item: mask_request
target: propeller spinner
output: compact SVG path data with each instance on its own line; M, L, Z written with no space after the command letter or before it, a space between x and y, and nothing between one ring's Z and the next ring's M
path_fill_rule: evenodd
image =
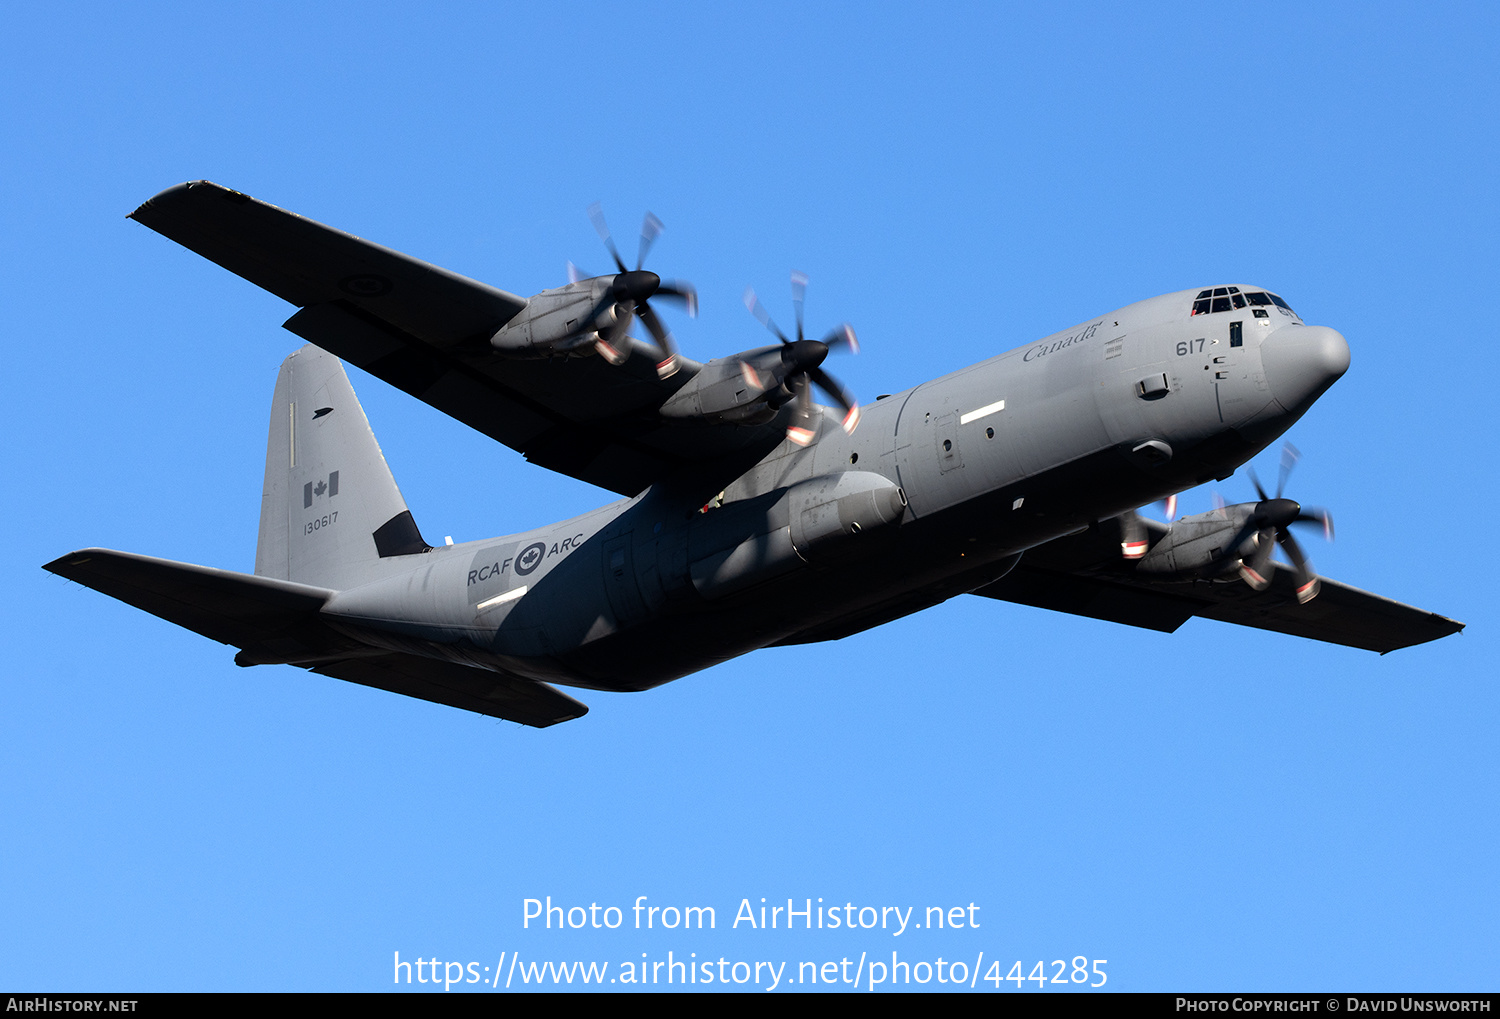
M820 367L832 349L845 349L858 354L858 342L852 327L845 323L832 330L820 340L807 340L804 335L803 310L808 277L794 270L791 275L791 286L796 325L796 340L790 339L778 328L752 288L745 289L744 300L747 308L782 344L781 363L768 374L758 370L747 362L741 362L745 378L752 387L764 391L780 385L787 395L775 407L794 400L793 419L787 430L787 438L802 446L810 444L815 437L811 384L815 385L829 395L845 412L842 424L845 431L852 434L859 421L859 408L850 393L832 376Z

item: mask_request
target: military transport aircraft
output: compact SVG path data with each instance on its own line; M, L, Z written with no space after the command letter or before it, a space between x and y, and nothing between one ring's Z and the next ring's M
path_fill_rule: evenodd
M635 269L626 268L598 211L593 216L618 270L523 299L207 182L186 183L149 199L131 217L299 307L284 326L310 343L285 360L274 390L254 576L96 548L70 553L45 568L238 649L238 665L282 664L538 727L582 716L588 709L550 684L619 691L647 689L758 648L838 639L968 593L1168 632L1196 615L1385 653L1455 632L1464 624L1317 577L1289 526L1332 521L1256 484L1259 500L1164 524L1138 517L1134 509L1234 471L1288 429L1349 366L1349 347L1336 330L1305 324L1278 294L1245 284L1189 290L1141 301L861 408L822 366L830 350L855 344L847 326L814 341L802 335L804 279L794 275L795 339L782 333L753 293L746 303L781 342L699 364L679 354L651 301L695 305L690 284L665 281L642 265L661 224L648 216ZM573 520L506 537L434 547L424 539L389 471L339 357L550 468L625 497ZM812 386L830 395L838 410L812 403ZM638 318L652 340L627 335ZM1291 565L1270 560L1279 543Z

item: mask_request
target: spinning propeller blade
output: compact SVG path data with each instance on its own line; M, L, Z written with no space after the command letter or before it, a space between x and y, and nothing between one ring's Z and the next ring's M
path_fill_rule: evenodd
M649 301L655 297L682 304L694 318L697 312L697 294L692 284L682 280L663 281L658 275L643 268L645 259L655 241L663 231L663 223L649 211L643 219L636 269L628 269L613 240L599 202L588 209L590 219L619 271L609 289L586 317L592 320L613 304L616 322L603 333L594 348L613 364L622 364L631 349L626 339L632 320L638 317L645 325L662 355L657 365L658 376L666 379L680 368L676 345L671 334L650 306ZM579 269L569 262L569 282L579 282Z
M844 386L820 367L831 349L846 349L856 354L859 348L853 329L847 324L839 325L819 342L804 339L803 315L808 276L795 270L791 274L791 287L797 337L793 341L777 326L752 287L747 287L743 296L744 303L752 315L783 344L782 359L784 370L774 373L773 385L779 380L796 404L792 422L788 428L788 439L800 445L808 445L815 437L815 421L809 383L816 385L844 410L842 425L846 433L852 434L858 424L860 416L857 402ZM745 364L746 379L760 379L760 374Z
M1286 483L1301 454L1288 443L1283 446L1275 498L1268 497L1252 467L1249 471L1250 479L1260 499L1232 547L1240 546L1248 536L1247 531L1255 530L1257 543L1255 551L1240 567L1240 576L1257 591L1269 587L1271 575L1270 557L1274 544L1280 544L1290 560L1295 574L1296 595L1300 604L1310 601L1319 594L1320 584L1310 562L1290 530L1291 524L1315 523L1322 527L1326 539L1333 540L1333 518L1327 510L1315 508L1304 510L1300 504L1282 496Z

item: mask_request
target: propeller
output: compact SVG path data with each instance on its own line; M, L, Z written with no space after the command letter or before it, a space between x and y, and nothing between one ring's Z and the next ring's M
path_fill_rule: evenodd
M1300 545L1289 529L1293 523L1317 523L1323 528L1325 539L1333 539L1333 522L1331 514L1325 509L1302 507L1299 503L1282 497L1286 482L1301 455L1289 442L1283 448L1275 498L1268 496L1252 467L1248 473L1260 499L1231 547L1238 547L1253 531L1257 538L1257 546L1251 557L1240 565L1240 576L1256 591L1269 587L1271 572L1270 559L1274 544L1280 544L1291 561L1295 572L1296 593L1299 603L1306 603L1318 595L1320 583Z
M1146 523L1135 510L1121 515L1121 554L1130 561L1145 558L1146 552L1151 551L1151 531L1146 530ZM1169 523L1178 519L1178 495L1174 493L1160 502L1161 510Z
M1136 511L1130 511L1120 517L1121 537L1121 551L1123 558L1130 560L1142 559L1149 550L1149 532L1145 523ZM1174 522L1177 514L1177 496L1175 493L1160 501L1168 523Z
M845 412L842 424L846 433L852 434L859 421L859 409L851 394L821 366L830 351L842 348L858 354L858 342L852 327L845 323L832 330L820 340L807 340L804 335L803 313L808 277L794 270L791 274L792 299L796 322L796 340L790 339L778 328L753 289L747 287L743 297L746 307L782 344L781 363L770 371L769 380L747 361L741 362L746 380L752 387L763 391L781 385L789 396L770 405L777 408L787 402L795 402L793 419L787 430L788 439L805 447L815 438L811 385L815 385L829 395Z
M609 288L584 320L592 320L612 305L616 313L614 323L601 332L595 349L612 364L622 364L628 356L630 347L625 341L633 318L639 318L651 334L663 356L657 367L658 377L665 378L675 373L680 366L676 345L671 335L649 303L650 299L659 298L683 304L691 317L697 317L697 294L692 284L681 280L663 280L658 274L643 269L645 257L663 229L662 223L654 214L647 212L643 221L635 269L628 269L613 240L599 203L594 203L588 210L590 219L618 269ZM585 278L582 271L570 261L568 267L569 283L576 283Z
M1121 542L1121 555L1128 560L1135 560L1143 558L1149 550L1149 533L1143 520L1134 510L1120 516Z

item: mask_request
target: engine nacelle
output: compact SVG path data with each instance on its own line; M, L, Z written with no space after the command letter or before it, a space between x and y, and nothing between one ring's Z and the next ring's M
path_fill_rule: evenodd
M791 399L791 394L782 383L786 373L781 346L769 346L710 361L686 384L661 406L659 412L664 418L689 419L746 425L762 424L770 420L781 405Z
M608 303L590 318L589 313L598 306L610 290L610 276L582 281L542 292L530 298L526 307L490 338L490 346L503 356L518 358L544 358L574 353L581 355L591 354L599 331L614 325L617 320L616 304Z
M1169 530L1136 565L1137 571L1165 579L1208 579L1235 573L1243 560L1258 548L1258 531L1245 531L1245 525L1253 513L1254 504L1242 504L1195 516L1185 517L1172 524Z

